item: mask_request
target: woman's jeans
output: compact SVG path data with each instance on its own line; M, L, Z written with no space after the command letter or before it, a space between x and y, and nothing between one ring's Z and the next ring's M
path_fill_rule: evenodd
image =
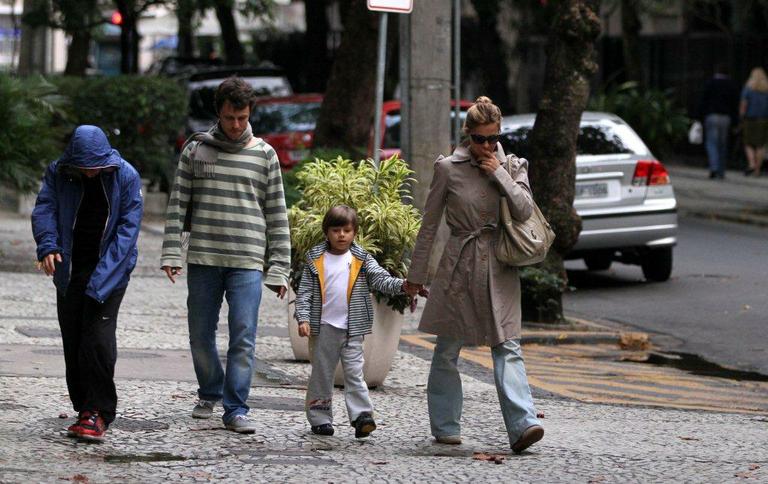
M731 121L729 115L719 114L711 114L705 117L705 145L708 156L710 173L711 172L721 176L724 175L727 162L727 157L728 135Z
M262 271L190 264L188 268L188 322L193 363L199 386L198 392L199 398L210 401L223 400L224 413L223 420L228 423L237 416L247 414L249 408L246 403L249 393L254 365L254 350L259 308L262 291ZM216 344L216 333L222 301L225 295L229 306L228 318L229 338L225 373L222 368Z
M463 400L461 379L457 367L458 357L464 342L451 338L438 336L430 370L427 389L429 414L432 434L436 437L445 436L460 435L460 422ZM515 443L526 429L533 425L539 425L527 379L519 340L508 340L491 348L494 370L494 377L505 424L511 445Z

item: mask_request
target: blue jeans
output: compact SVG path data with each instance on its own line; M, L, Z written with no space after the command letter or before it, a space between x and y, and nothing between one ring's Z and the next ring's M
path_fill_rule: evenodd
M457 364L459 353L463 345L462 341L438 335L430 370L427 389L429 414L432 434L436 437L441 436L460 435L460 423L463 401L462 386ZM528 383L519 340L508 340L491 348L494 370L495 383L510 444L514 444L526 429L533 425L541 425L537 417Z
M727 161L727 157L728 135L731 122L729 115L719 114L711 114L706 116L705 121L705 145L709 162L709 168L710 172L720 175L724 175Z
M228 423L237 416L247 414L249 408L246 402L249 392L253 373L255 340L262 289L262 271L190 264L188 268L188 322L193 363L199 386L198 392L199 398L211 401L223 400L224 422ZM216 344L216 333L223 296L225 296L229 306L228 318L229 338L225 375L220 361Z

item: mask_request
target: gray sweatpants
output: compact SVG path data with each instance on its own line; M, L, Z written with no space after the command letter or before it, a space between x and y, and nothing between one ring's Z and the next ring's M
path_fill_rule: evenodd
M367 386L363 378L363 336L347 337L347 331L322 323L318 336L310 336L309 347L312 369L306 396L306 411L308 420L312 426L333 423L332 406L332 398L335 368L341 358L345 384L344 388L345 400L350 423L354 422L362 412L373 413Z

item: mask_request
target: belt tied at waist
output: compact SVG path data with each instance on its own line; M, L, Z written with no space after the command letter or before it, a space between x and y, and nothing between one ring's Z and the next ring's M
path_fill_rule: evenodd
M482 233L495 231L498 227L494 224L486 224L478 229L471 231L451 229L451 236L462 238L460 245L459 251L455 262L451 270L451 279L452 279L459 261L461 260L462 253L467 244L474 239L480 237Z

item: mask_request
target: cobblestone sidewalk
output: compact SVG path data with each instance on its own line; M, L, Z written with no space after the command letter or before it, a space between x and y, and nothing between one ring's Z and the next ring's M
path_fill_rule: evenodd
M232 482L423 482L491 481L550 482L736 482L746 478L768 481L768 417L764 416L579 403L536 392L538 409L545 413L546 438L521 456L510 455L490 371L478 375L477 368L463 374L465 401L462 431L465 443L457 447L434 444L429 435L425 390L429 363L422 353L401 351L384 386L372 392L379 429L366 441L356 441L345 417L341 392L335 393L336 436L323 438L311 435L303 413L303 388L310 366L293 361L286 330L286 302L264 294L256 353L265 371L287 376L283 385L259 378L250 398L251 415L259 427L255 435L245 436L224 431L219 418L201 422L190 417L196 390L191 364L174 366L159 357L130 372L132 359L150 350L158 355L182 355L187 348L185 283L172 285L156 273L160 237L144 232L141 239L142 257L123 304L118 325L118 373L119 415L104 444L82 444L61 434L72 419L62 372L63 358L53 368L60 346L52 285L46 277L30 272L26 220L3 220L0 250L14 258L21 272L0 272L0 482L191 482L217 480ZM501 454L500 464L474 458L475 452ZM405 326L414 326L417 315L410 315ZM227 345L225 336L217 342L223 350Z

